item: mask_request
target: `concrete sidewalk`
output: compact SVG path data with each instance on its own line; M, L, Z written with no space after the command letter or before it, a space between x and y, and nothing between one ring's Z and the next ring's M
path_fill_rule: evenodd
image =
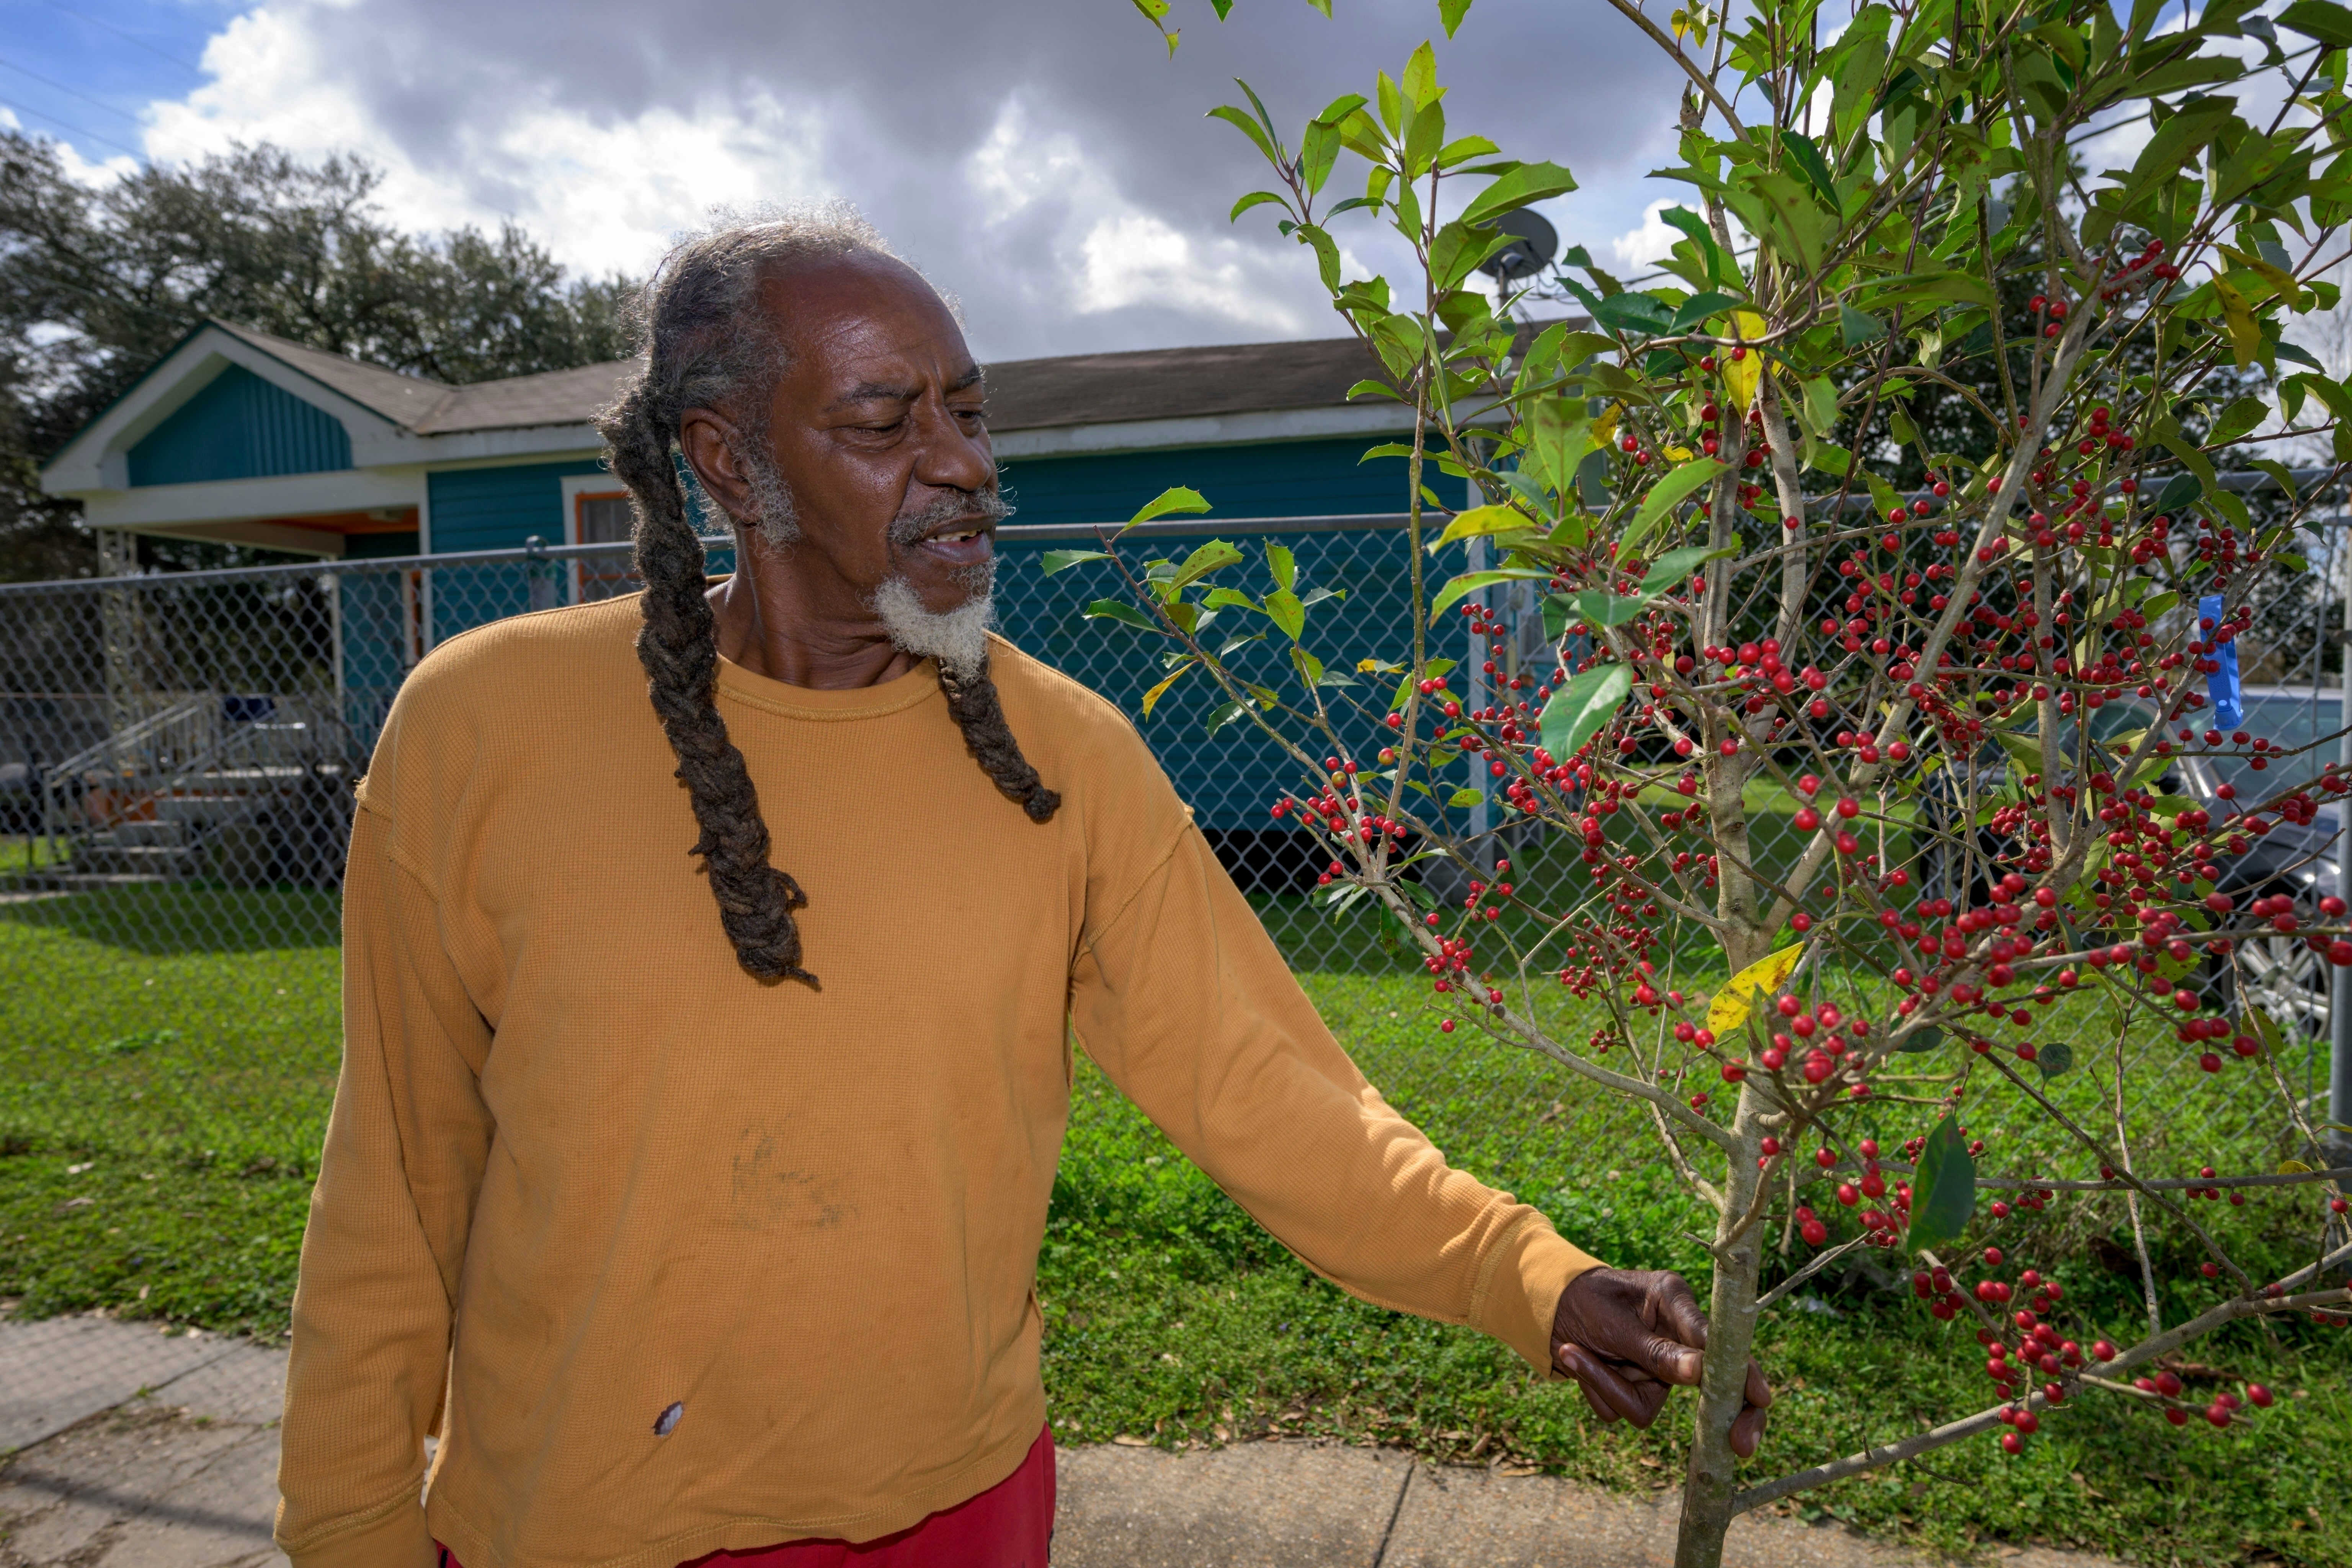
M284 1397L284 1355L242 1341L215 1337L165 1339L153 1326L89 1318L26 1323L0 1321L0 1442L30 1445L0 1462L0 1568L56 1564L76 1568L221 1568L286 1562L271 1544L278 1418Z
M1630 1500L1549 1478L1505 1478L1481 1469L1427 1467L1396 1452L1286 1441L1185 1454L1114 1445L1062 1450L1055 1562L1059 1568L1668 1568L1674 1557L1674 1493ZM272 1568L285 1561L269 1542L284 1356L237 1341L165 1341L152 1327L82 1318L67 1326L0 1321L0 1420L13 1420L29 1446L0 1464L0 1568ZM1917 1568L1918 1558L1839 1530L1753 1516L1734 1527L1726 1568ZM2100 1558L2039 1551L2004 1552L2003 1568L2116 1568Z

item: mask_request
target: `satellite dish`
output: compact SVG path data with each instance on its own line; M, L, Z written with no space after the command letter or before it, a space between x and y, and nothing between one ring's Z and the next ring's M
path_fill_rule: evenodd
M1548 221L1531 209L1522 207L1507 213L1496 221L1496 227L1512 237L1511 243L1482 264L1478 269L1507 282L1538 274L1552 263L1559 248L1557 232Z

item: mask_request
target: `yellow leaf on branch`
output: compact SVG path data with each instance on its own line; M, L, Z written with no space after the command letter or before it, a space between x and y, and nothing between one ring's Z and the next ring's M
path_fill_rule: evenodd
M1777 990L1789 977L1806 950L1801 942L1775 952L1738 972L1710 1002L1706 1026L1719 1038L1745 1024L1759 995Z
M1467 537L1489 535L1530 526L1530 519L1510 506L1488 504L1469 508L1454 517L1437 539L1427 547L1434 554L1441 547Z
M2247 298L2225 278L2217 278L2211 280L2215 294L2221 304L2236 365L2242 369L2251 366L2262 349L2260 328Z
M1743 358L1732 359L1728 349L1722 351L1722 367L1731 407L1743 413L1756 404L1762 365L1761 348L1749 347ZM1737 310L1730 313L1738 337L1751 343L1760 340L1767 330L1765 320L1755 311Z

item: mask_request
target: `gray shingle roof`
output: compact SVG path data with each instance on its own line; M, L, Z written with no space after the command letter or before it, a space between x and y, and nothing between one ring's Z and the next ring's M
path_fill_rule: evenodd
M1005 362L987 366L990 428L1001 431L1329 406L1347 404L1349 386L1381 373L1376 358L1352 338L1114 353Z
M1350 338L1074 355L1003 362L988 366L990 426L996 432L1340 405L1352 384L1380 373L1373 356ZM422 436L583 423L611 400L642 362L628 360L457 386L375 366L223 321L229 332L406 429Z
M438 383L312 348L256 330L214 320L211 324L272 356L320 384L403 426L412 428L448 396L451 389Z
M582 423L615 398L624 381L638 373L644 362L633 359L446 388L446 400L414 429L422 435Z

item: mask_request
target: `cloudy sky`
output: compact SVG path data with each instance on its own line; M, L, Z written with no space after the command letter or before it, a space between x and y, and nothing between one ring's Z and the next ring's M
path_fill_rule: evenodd
M307 153L355 149L386 171L386 206L422 229L517 218L575 269L640 271L711 205L847 197L962 302L976 349L988 358L1337 333L1306 253L1276 235L1265 209L1229 226L1225 212L1265 167L1237 132L1202 117L1245 77L1291 130L1338 93L1362 89L1434 34L1453 133L1486 133L1514 155L1568 163L1583 188L1545 208L1569 241L1630 265L1665 235L1652 211L1675 189L1643 176L1669 159L1675 86L1653 49L1596 0L1478 0L1456 40L1443 39L1434 0L1338 0L1334 23L1298 0L1243 0L1221 25L1205 0L1173 0L1184 43L1173 59L1126 0L0 0L0 118L66 141L100 179L103 168L265 140ZM1370 221L1350 214L1339 230L1360 266L1396 264Z

